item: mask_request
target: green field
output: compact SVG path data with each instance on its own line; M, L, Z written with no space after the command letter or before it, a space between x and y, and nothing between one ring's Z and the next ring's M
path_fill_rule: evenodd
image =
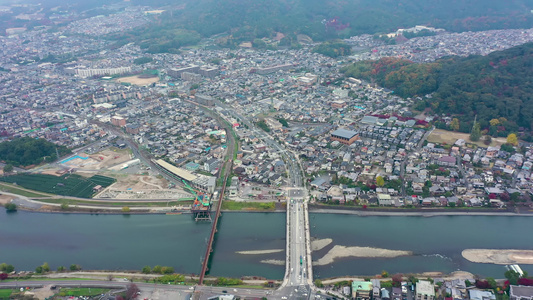
M58 296L73 296L77 297L82 296L95 296L107 293L110 289L94 288L62 288L58 294L60 295Z
M224 200L222 203L221 209L226 210L274 210L275 208L275 202L235 202L237 201Z
M91 198L94 194L93 188L98 185L100 185L105 188L115 182L114 178L97 175L87 178L74 174L66 174L61 176L57 176L42 174L20 174L1 178L0 181L15 183L20 186L29 189L54 194L85 198Z
M0 299L8 299L11 294L12 294L13 290L11 289L0 289Z
M13 186L8 185L0 184L0 191L5 191L3 192L11 193L27 197L48 197L49 195L44 194L40 194L23 190Z

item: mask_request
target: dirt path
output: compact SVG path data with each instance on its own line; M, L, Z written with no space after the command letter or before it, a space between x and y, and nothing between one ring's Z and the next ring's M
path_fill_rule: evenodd
M161 186L151 183L145 181L144 178L145 177L139 177L139 180L143 183L147 185L153 186L156 187L161 190L164 189Z

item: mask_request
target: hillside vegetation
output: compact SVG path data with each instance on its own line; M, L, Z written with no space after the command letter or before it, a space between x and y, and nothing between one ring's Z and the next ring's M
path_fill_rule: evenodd
M365 79L391 89L400 96L405 97L423 96L427 94L434 93L431 98L418 101L414 108L418 110L429 109L436 113L458 115L461 122L460 131L468 132L476 115L482 129L487 129L492 136L498 134L503 137L508 132L518 130L518 126L533 129L533 59L533 42L484 56L472 56L465 58L455 57L445 58L429 64L419 64L404 60L393 58L386 58L375 61L359 62L345 67L341 70L347 76Z
M527 0L502 1L498 0L472 0L468 1L456 0L445 1L439 0L358 0L354 1L334 0L186 0L180 1L154 0L150 4L167 10L163 15L156 16L153 24L144 29L125 34L130 42L138 34L136 41L145 45L154 45L151 50L156 51L159 44L165 44L163 36L167 37L178 29L183 30L180 34L188 33L185 39L188 43L183 43L181 37L175 44L186 44L195 40L195 32L205 38L216 34L227 33L231 34L228 43L233 46L241 41L252 41L257 38L272 37L275 32L285 33L287 39L292 40L295 34L306 34L315 41L321 41L366 33L370 34L388 32L417 25L426 25L444 28L450 31L460 31L511 28L528 28L533 26L533 15L529 12L533 8ZM131 0L133 4L147 5L142 0ZM161 47L163 52L174 47ZM113 35L114 39L119 39L121 35Z
M58 159L56 149L60 156L72 153L66 147L57 145L44 139L36 139L28 137L23 137L0 143L0 161L17 166L22 166L37 165L43 162L52 162Z

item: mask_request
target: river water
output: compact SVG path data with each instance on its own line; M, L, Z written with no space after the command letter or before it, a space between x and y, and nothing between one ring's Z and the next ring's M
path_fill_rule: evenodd
M62 265L79 264L85 269L139 270L146 265L158 265L173 266L176 272L187 274L199 274L211 223L195 223L190 215L124 215L53 214L19 212L9 214L0 211L0 262L12 264L19 270L33 270L44 262L48 262L52 268ZM503 277L504 266L470 263L461 257L461 251L470 248L533 249L533 236L528 232L533 220L529 217L468 216L424 217L361 217L350 215L324 214L311 213L310 217L312 238L333 238L333 244L313 254L314 261L327 253L334 244L346 246L363 246L414 251L413 256L386 259L380 258L365 259L345 258L328 265L314 268L315 277L321 278L349 275L375 275L386 269L391 274L399 272L403 273L433 271L448 272L462 270L486 276ZM247 274L275 279L283 278L285 267L261 263L264 259L283 260L285 256L285 213L222 213L209 272L214 276L240 277ZM283 251L267 254L238 254L236 251L267 250L278 249ZM532 266L520 265L523 269L533 274Z

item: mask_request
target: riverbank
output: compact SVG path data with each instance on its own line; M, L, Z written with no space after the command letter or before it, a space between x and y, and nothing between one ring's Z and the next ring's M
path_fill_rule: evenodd
M466 259L472 262L479 263L487 263L504 265L517 264L533 264L533 250L504 249L467 249L462 252L462 256Z

